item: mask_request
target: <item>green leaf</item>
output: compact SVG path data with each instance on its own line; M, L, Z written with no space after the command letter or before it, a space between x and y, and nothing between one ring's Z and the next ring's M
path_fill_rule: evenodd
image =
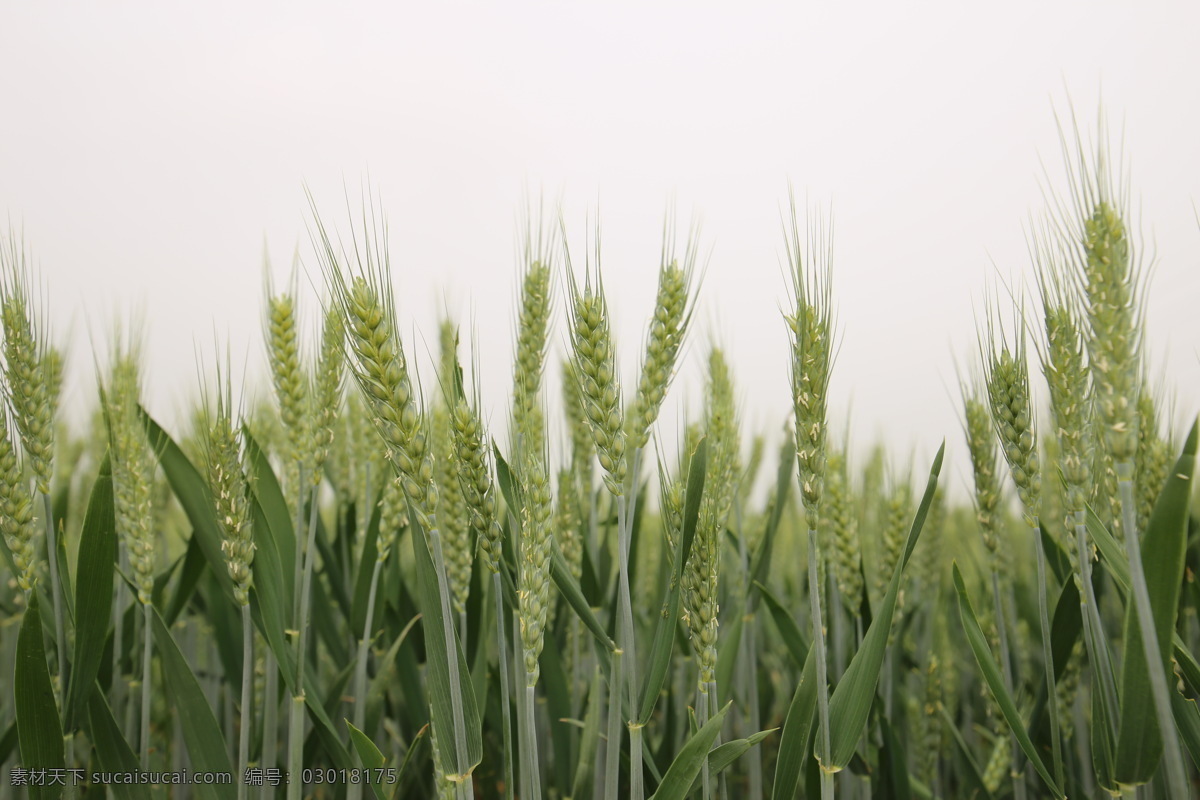
M415 756L429 739L429 726L425 724L414 737L397 772L394 797L400 797L403 790L414 774L415 765L420 761Z
M164 621L170 626L176 622L193 595L206 567L206 560L197 540L194 535L189 537L186 551L183 559L183 563L174 593L164 615Z
M806 761L812 758L812 753L806 746L816 707L816 663L811 648L805 659L801 676L788 709L782 732L771 800L793 800L799 791L800 779Z
M1115 797L1121 794L1114 776L1115 744L1112 732L1114 726L1113 717L1116 709L1110 709L1105 697L1105 691L1091 691L1092 724L1090 726L1090 741L1092 752L1093 771L1100 788Z
M960 616L969 643L986 681L1001 710L1003 715L1019 746L1056 798L1066 797L1055 783L1028 734L1013 699L1005 687L1000 668L995 661L971 604L960 570L956 562L953 566L953 578L957 593Z
M140 767L137 757L128 743L115 719L102 691L98 687L89 693L87 704L90 738L95 748L97 761L103 771L116 773L133 773L139 771ZM135 783L114 783L106 787L118 800L153 800L149 786Z
M348 729L352 743L361 760L369 778L374 775L383 774L375 771L382 768L387 760L373 742L347 719L345 723ZM376 780L367 780L378 800L384 800L385 796L380 782Z
M1130 573L1127 557L1122 546L1103 523L1093 509L1088 506L1087 513L1087 530L1100 555L1100 559L1116 583L1123 597L1128 595L1130 583ZM1180 666L1183 677L1192 692L1200 693L1200 665L1176 631L1172 637L1174 656Z
M36 593L30 592L30 600L18 636L13 690L22 767L29 769L64 769L65 765L63 734L50 675L48 670L43 639L43 630ZM46 800L61 796L62 786L29 786L28 790L31 800Z
M286 687L295 695L295 654L285 637L284 606L287 601L283 596L284 574L291 571L283 569L274 533L274 524L279 524L279 518L267 520L256 492L252 488L250 500L253 521L252 530L256 549L252 569L254 578L251 588L252 617L274 655ZM353 768L353 763L320 699L321 695L313 676L309 670L305 677L305 699L319 737L337 768Z
M690 554L695 532L706 473L706 440L701 438L690 460L684 503L684 510L679 541L673 554L672 576L666 591L666 596L656 625L651 647L645 681L642 687L639 720L643 726L648 723L667 676L681 607L681 584L684 567Z
M86 511L79 545L76 590L76 634L66 712L67 730L74 730L97 677L106 646L113 595L114 564L117 554L117 537L110 461L107 455L101 465Z
M215 505L208 484L201 474L167 433L145 411L139 408L151 447L156 454L171 488L193 527L193 535L228 601L235 606L232 582L221 549L222 538L216 517Z
M768 729L754 734L750 737L734 740L718 746L710 751L708 757L710 775L715 777L738 760L746 753L778 729ZM693 783L688 795L693 795L700 789L698 777Z
M371 680L367 694L365 719L367 730L376 730L384 708L385 694L388 688L396 679L396 659L399 652L405 644L408 636L420 618L415 615L406 625L381 659L376 661L375 674ZM411 687L416 691L420 687Z
M15 719L8 726L0 737L0 764L6 763L11 755L18 746L18 733Z
M690 738L684 745L664 775L661 783L653 796L653 800L682 800L689 792L712 748L712 745L720 731L729 708L728 703Z
M775 594L764 585L756 582L755 586L767 605L769 611L784 643L796 666L802 668L806 662L809 646L802 631L789 611L784 607Z
M233 774L228 750L220 726L197 680L159 614L155 611L152 618L154 640L160 656L169 703L184 723L181 727L193 770L197 772ZM196 785L192 788L198 796L215 800L233 800L236 796L236 788L233 784Z
M573 576L562 554L557 541L551 539L551 577L562 596L608 655L615 650L615 643L608 635L604 627L596 617Z
M1183 743L1194 765L1200 770L1200 711L1195 700L1186 699L1177 692L1172 692L1171 697L1173 709L1173 715Z
M437 571L426 541L426 535L414 515L410 514L410 523L413 527L410 537L413 547L427 663L427 678L434 727L449 734L455 730L451 694L456 691L461 701L466 737L466 752L459 752L454 735L439 736L438 754L443 771L448 775L469 775L482 759L481 723L468 663L453 628L450 642L446 641ZM448 651L458 660L458 686L451 687Z
M1164 662L1152 668L1170 677L1173 673L1168 660L1181 591L1186 547L1186 530L1198 434L1197 423L1193 425L1183 449L1158 498L1141 542L1144 577L1148 588L1156 635ZM1142 645L1142 630L1134 602L1127 601L1123 641L1127 643L1121 674L1121 710L1114 777L1122 785L1142 785L1152 778L1163 755L1163 743L1153 699L1151 670Z
M936 489L944 455L945 445L944 440L933 462L924 494L907 537L903 556L895 566L885 597L862 642L830 698L829 717L832 763L823 767L833 770L843 769L853 756L870 712L883 663L904 570L917 543Z

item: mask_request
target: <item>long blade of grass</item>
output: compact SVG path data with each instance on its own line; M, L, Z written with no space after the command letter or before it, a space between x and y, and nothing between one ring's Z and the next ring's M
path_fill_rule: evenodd
M871 708L884 659L904 569L912 554L923 526L936 489L944 455L945 445L944 440L933 462L925 491L907 538L903 555L896 565L881 607L830 699L830 712L831 764L821 766L828 770L840 770L848 764L856 749Z
M782 732L771 800L794 800L799 790L801 775L807 761L812 759L812 751L806 748L816 709L816 667L812 649L809 649L800 678L786 715Z
M691 737L672 762L654 795L652 800L682 800L687 796L703 765L707 761L712 745L719 733L729 708L728 703Z
M31 592L29 603L19 631L13 684L16 716L22 767L31 770L65 769L64 739L54 692L47 664L43 638L44 634L37 595ZM31 800L47 800L61 796L62 785L30 785L28 789Z
M451 692L457 692L461 702L466 738L466 752L459 752L453 736L438 736L438 753L442 768L447 775L468 776L482 759L481 723L468 664L456 634L449 643L458 661L458 686L450 686L450 673L437 571L427 545L424 532L415 527L410 536L413 547L427 663L427 679L435 728L448 733L455 729Z
M114 562L117 556L117 541L110 460L106 455L93 488L83 523L79 547L76 588L76 637L67 703L66 729L75 729L94 684L105 652L113 595Z
M386 763L386 759L376 745L360 730L353 725L349 720L345 720L350 735L351 741L359 757L366 772L367 782L371 787L377 800L384 800L384 794L381 781L377 778L382 776L382 769Z
M152 451L156 454L170 486L193 527L193 536L200 547L218 583L229 602L236 605L232 585L221 549L222 538L218 524L211 492L205 479L165 430L139 407L142 419Z
M791 614L772 591L762 584L756 582L755 587L764 600L786 648L796 667L802 668L806 662L809 646L799 625Z
M707 442L702 438L691 456L685 494L684 511L678 543L672 556L672 575L652 641L646 675L641 694L641 705L638 721L643 725L648 723L668 673L681 606L681 585L683 570L692 549L706 474Z
M1065 798L1040 756L1030 738L1012 697L1005 687L1000 667L995 661L972 606L961 572L956 562L953 567L953 578L958 597L958 603L961 620L969 643L986 681L1009 727L1023 752L1056 798Z
M129 774L139 771L138 759L122 733L102 692L98 687L88 695L87 705L90 736L96 750L96 759L101 769L107 772ZM142 783L114 783L105 787L119 800L152 800L150 788Z
M1156 714L1153 691L1155 675L1170 675L1169 655L1181 590L1187 539L1187 523L1197 442L1198 427L1195 423L1155 505L1141 544L1144 577L1148 591L1156 636L1163 658L1162 665L1149 665L1144 648L1130 645L1126 648L1121 677L1121 711L1115 768L1116 781L1127 785L1144 784L1152 778L1164 753L1163 735ZM1127 602L1124 641L1130 643L1142 642L1142 627L1133 602Z
M708 757L709 776L716 777L753 748L779 729L770 729L758 732L748 737L735 740L719 745L710 751ZM699 776L693 783L687 795L691 795L699 790Z
M199 772L232 774L233 768L221 729L199 683L159 614L155 611L151 617L156 648L161 658L163 674L170 704L185 722L181 727L193 770ZM230 784L206 784L193 787L198 796L215 800L233 800L236 796L236 788Z

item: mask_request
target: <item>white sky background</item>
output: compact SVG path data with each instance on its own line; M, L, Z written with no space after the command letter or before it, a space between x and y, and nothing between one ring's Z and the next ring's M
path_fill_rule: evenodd
M695 336L665 418L671 443L683 394L696 412L707 344L717 341L731 353L748 431L779 430L789 403L780 218L790 178L801 201L834 210L835 299L843 337L833 383L832 421L841 429L852 397L856 444L884 436L901 466L912 449L921 474L943 435L950 441L952 483L961 491L965 474L953 361L974 355L974 310L997 275L1029 276L1023 226L1043 207L1042 186L1065 190L1055 117L1071 100L1090 133L1101 94L1115 139L1123 132L1135 200L1158 259L1148 305L1151 351L1184 416L1200 405L1200 232L1193 204L1200 189L1198 5L1010 2L985 9L977 4L788 4L789 8L604 3L320 7L310 3L102 4L6 4L0 11L0 211L22 230L44 282L58 338L71 334L69 401L78 412L95 397L91 339L134 310L145 315L150 409L174 423L198 384L195 353L212 363L215 331L258 376L266 369L261 322L263 241L282 280L297 246L315 284L321 280L307 235L306 184L329 223L345 223L344 186L355 199L368 176L389 219L399 307L409 349L427 372L441 306L476 324L486 400L497 423L505 420L517 279L518 218L526 189L562 199L578 266L587 214L601 210L605 280L617 326L625 385L631 389L653 296L664 209L674 197L682 229L696 212L710 259ZM310 330L318 326L318 293L306 283L302 304ZM560 292L551 373L564 340Z

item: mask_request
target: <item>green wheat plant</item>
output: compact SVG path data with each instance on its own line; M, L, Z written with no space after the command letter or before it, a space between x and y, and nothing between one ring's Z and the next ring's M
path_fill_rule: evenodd
M761 308L783 307L778 357L742 353L732 332L709 323L722 298L706 295L699 229L664 217L661 248L640 264L619 264L594 225L573 226L561 209L526 211L518 229L508 336L494 337L450 303L429 304L411 291L413 269L376 199L340 220L322 217L310 195L309 237L282 279L266 264L258 341L223 340L217 361L200 357L192 390L170 386L153 366L155 315L93 335L94 375L79 377L79 355L52 338L52 306L23 239L7 232L0 247L0 800L206 798L597 800L1121 797L1184 798L1200 793L1200 502L1193 484L1199 433L1185 379L1158 371L1146 307L1152 286L1123 165L1111 163L1102 126L1099 147L1065 131L1066 181L1047 178L1048 208L1027 229L1029 281L990 299L952 398L951 442L910 442L904 418L869 436L846 410L856 379L841 351L862 346L835 312L846 300L829 217L786 198L781 239L786 285ZM778 386L777 419L763 419L745 394L767 376ZM168 784L173 774L224 776L212 783ZM630 317L631 290L643 291L648 317Z

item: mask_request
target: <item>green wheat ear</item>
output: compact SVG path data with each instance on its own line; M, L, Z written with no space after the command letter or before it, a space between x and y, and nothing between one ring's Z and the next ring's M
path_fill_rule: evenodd
M831 294L831 245L822 226L814 221L809 224L809 235L802 238L793 207L791 234L787 241L792 274L795 308L786 320L791 336L790 371L801 497L811 527L815 529L825 473L828 391L834 355L832 338L834 325Z
M1000 546L998 510L1001 498L1001 485L998 474L998 461L990 411L984 397L984 391L965 384L963 388L965 424L964 428L972 470L976 519L981 536L994 570L1002 573L1005 560Z
M664 228L663 254L659 272L656 300L646 339L646 348L635 398L626 415L626 434L631 448L644 448L648 442L650 430L656 420L675 372L679 355L688 331L695 306L694 279L697 243L694 228L689 239L682 264L675 258L673 221L669 216Z
M597 278L594 286L590 273L581 291L574 279L568 254L567 263L571 304L571 326L570 335L573 353L572 373L579 386L581 399L604 475L605 484L614 497L623 496L627 470L626 441L615 352L602 282Z
M739 473L738 454L740 439L733 385L728 364L721 349L713 348L709 360L708 401L705 418L705 433L708 443L707 471L692 551L684 572L683 598L693 646L697 654L700 672L699 682L702 688L715 681L718 627L718 587L722 538L736 488L736 478ZM685 444L685 451L691 453L690 447Z
M140 355L138 345L132 343L115 352L107 387L103 394L105 414L108 423L117 529L125 545L137 583L139 601L144 605L151 602L156 570L156 538L152 529L153 517L151 501L154 465L139 414L141 398Z
M1038 348L1043 373L1048 386L1057 453L1058 478L1063 490L1063 522L1065 531L1073 531L1083 516L1093 488L1092 466L1094 461L1093 410L1092 389L1087 361L1082 319L1077 294L1069 290L1069 254L1047 231L1035 238L1032 247L1043 312L1043 342ZM1080 580L1077 546L1063 547L1069 558L1076 579Z
M435 405L432 417L436 475L439 502L438 515L446 545L447 572L455 609L459 614L464 613L469 592L471 572L474 560L468 511L458 476L459 472L454 451L456 447L452 430L451 409L457 400L458 334L456 326L449 320L442 320L439 331L439 381L442 386L442 401Z
M553 503L543 457L529 453L521 472L525 481L522 495L520 551L521 566L518 577L519 625L523 649L523 659L527 686L535 686L540 672L539 660L543 646L547 615L549 611L550 561L552 541Z
M251 566L256 552L250 521L249 489L242 452L241 434L235 424L229 373L227 368L224 373L218 373L216 407L208 422L205 464L213 497L218 525L222 539L222 551L234 589L235 600L243 607L249 604L249 592L252 581Z
M840 597L848 613L852 616L858 616L863 585L861 566L861 547L859 538L858 521L854 508L845 455L836 451L831 453L827 461L824 504L825 510L821 520L831 529L829 539L833 545L834 567Z
M41 528L34 517L33 502L18 454L13 446L8 416L3 403L0 403L0 526L7 546L12 555L19 587L26 593L32 591L37 581L38 537Z
M54 422L57 398L57 388L61 383L61 359L51 355L47 332L38 309L32 307L30 279L23 251L15 240L10 240L8 247L0 246L0 314L4 335L5 378L7 385L7 398L18 433L36 481L38 493L48 494L50 490L54 444Z
M1019 312L1015 343L1010 344L995 314L989 316L985 337L981 344L984 376L990 412L1001 446L1001 450L1010 469L1028 525L1036 525L1040 514L1040 469L1025 345L1023 312Z
M325 313L320 350L314 381L311 420L312 482L315 486L321 482L324 468L330 456L335 437L335 428L341 406L345 363L344 356L345 327L342 311L336 304L330 304Z

